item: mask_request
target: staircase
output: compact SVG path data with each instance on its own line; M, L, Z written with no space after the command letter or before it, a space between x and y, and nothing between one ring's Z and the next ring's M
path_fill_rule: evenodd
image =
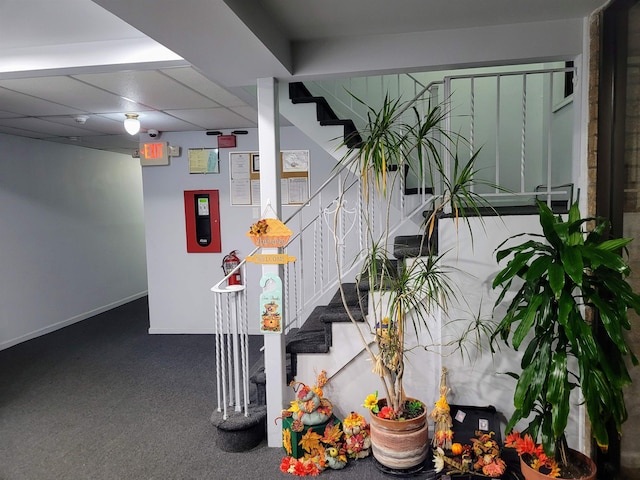
M327 180L323 187L334 181L332 188L318 190L287 222L295 233L285 251L299 259L285 267L283 282L287 321L286 325L287 381L295 379L311 383L321 369L325 369L332 380L328 387L339 389L342 398L359 399L363 392L376 390L368 383L368 376L375 380L374 375L359 375L372 367L364 358L362 344L353 332L355 328L345 310L338 287L334 258L341 258L340 266L351 266L342 276L347 306L358 322L363 325L369 305L369 291L367 282L359 281L356 274L361 268L355 261L352 267L351 262L361 249L367 233L357 219L351 224L342 219L333 225L327 226L326 217L337 191L356 213L384 208L393 211L392 219L398 223L391 228L393 241L393 262L399 262L426 253L419 251L421 237L417 235L424 211L430 209L431 186L422 184L402 188L392 203L372 206L362 200L362 192L359 186L359 173L344 171ZM352 121L338 118L324 98L312 95L304 85L296 83L290 85L280 84L281 114L289 119L302 131L337 158L343 157L336 147L339 143L343 153L348 147L356 148L362 140ZM551 162L547 162L549 175L540 189L524 174L531 170L519 169L519 175L498 174L507 162L495 159L496 185L500 178L517 178L520 185L512 190L516 196L498 191L479 192L493 199L504 198L511 203L516 197L526 202L530 198L562 198L566 189L562 181L559 191L552 191ZM264 361L260 360L248 370L253 393L251 403L264 404L266 398ZM415 372L429 378L439 378L438 362L422 364ZM330 252L321 250L331 244L332 228L341 230L342 242ZM302 112L313 118L293 120L295 109L305 105ZM525 163L525 136L522 134L521 165ZM442 251L450 249L445 235L442 240ZM437 233L433 244L422 248L437 248ZM418 378L412 380L424 386L428 383ZM471 114L471 132L477 115ZM527 146L533 141L526 136ZM452 90L445 88L445 97ZM319 129L318 123L326 128Z
M291 381L297 376L298 354L327 354L333 345L333 324L352 322L343 305L340 290L339 289L328 304L316 307L301 328L295 328L286 333L287 371L287 382ZM363 322L367 310L368 292L365 285L354 283L343 284L347 306L354 317L358 322ZM264 359L260 358L251 369L250 380L256 387L256 399L258 404L266 404L266 376L264 370Z

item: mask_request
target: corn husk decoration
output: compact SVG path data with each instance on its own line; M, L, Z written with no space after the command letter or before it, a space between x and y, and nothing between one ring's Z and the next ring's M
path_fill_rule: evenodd
M440 397L429 415L434 421L434 436L432 440L432 446L435 448L441 448L444 450L451 450L453 435L452 427L453 425L450 413L450 407L447 401L447 394L451 391L446 382L447 369L443 366L441 376L439 389Z

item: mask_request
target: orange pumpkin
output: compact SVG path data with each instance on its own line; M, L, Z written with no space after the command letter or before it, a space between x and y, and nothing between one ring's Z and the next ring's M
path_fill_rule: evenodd
M459 443L453 443L451 447L451 451L454 456L457 456L462 454L463 450L463 448L461 444Z

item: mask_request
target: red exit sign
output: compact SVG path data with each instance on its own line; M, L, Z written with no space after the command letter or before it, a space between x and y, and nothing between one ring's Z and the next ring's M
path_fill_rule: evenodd
M154 142L152 143L144 143L140 145L140 160L142 166L165 165L169 165L168 142Z

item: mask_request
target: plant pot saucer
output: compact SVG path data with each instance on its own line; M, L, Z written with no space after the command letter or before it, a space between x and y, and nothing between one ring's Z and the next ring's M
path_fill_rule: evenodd
M406 478L418 475L421 475L419 480L435 480L438 474L434 471L432 462L429 456L422 464L406 469L394 469L381 464L372 455L372 460L375 466L378 470L386 475L393 476L400 478Z

